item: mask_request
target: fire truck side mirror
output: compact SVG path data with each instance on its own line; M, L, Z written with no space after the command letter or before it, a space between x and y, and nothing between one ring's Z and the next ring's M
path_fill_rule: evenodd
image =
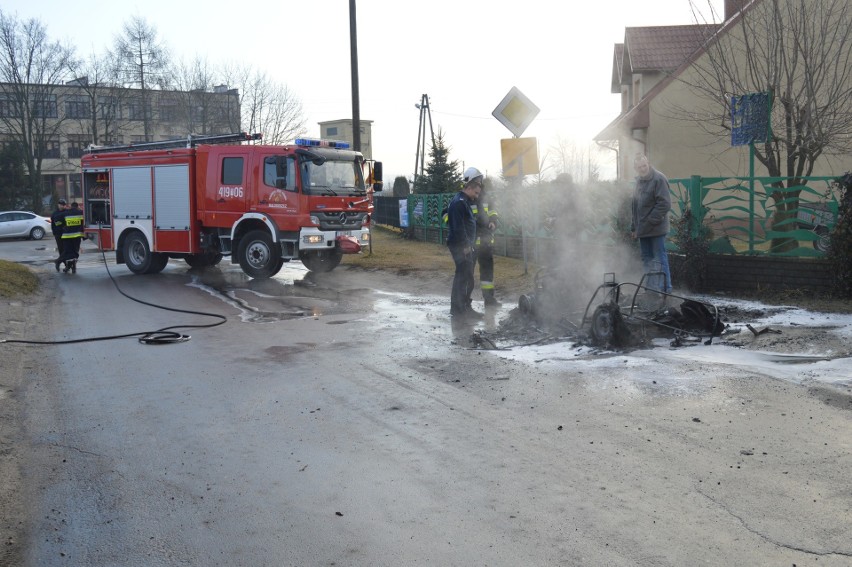
M382 162L376 161L373 165L373 174L372 176L374 184L380 187L382 184L383 177L382 176Z

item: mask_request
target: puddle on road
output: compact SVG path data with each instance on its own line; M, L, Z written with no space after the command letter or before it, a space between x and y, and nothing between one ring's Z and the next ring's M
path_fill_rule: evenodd
M672 385L711 380L716 376L727 375L740 369L799 383L814 381L844 385L852 384L852 366L849 359L820 354L781 353L745 349L723 344L701 345L672 348L668 339L655 339L650 348L624 353L581 344L568 337L550 337L546 343L536 344L490 345L482 341L499 331L501 321L507 318L513 307L508 305L486 314L485 320L461 325L453 325L449 316L448 298L444 296L423 296L365 289L332 289L342 281L334 279L330 285L318 280L298 262L287 266L276 277L265 280L253 280L238 270L208 270L190 274L192 280L188 285L201 289L237 309L243 322L258 323L352 313L367 314L356 321L330 319L327 324L364 323L384 329L387 335L383 340L411 354L433 352L437 349L458 347L482 350L495 356L545 369L605 376L615 373L645 383L655 380Z
M287 265L275 277L267 279L253 279L238 270L191 270L189 286L197 288L221 300L238 310L242 321L250 323L265 323L284 320L349 313L356 309L363 309L365 293L357 291L340 292L318 284L314 280L314 274L308 271L298 262L291 267Z

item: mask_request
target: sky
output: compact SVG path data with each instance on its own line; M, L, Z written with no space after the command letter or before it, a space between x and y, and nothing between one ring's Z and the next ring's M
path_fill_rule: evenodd
M624 27L689 24L708 21L723 11L723 0L610 0L558 2L551 0L433 0L424 3L399 0L356 0L360 113L361 120L372 120L373 158L383 162L386 182L401 174L411 179L415 169L420 121L418 105L424 93L429 97L433 130L443 134L451 159L498 177L502 166L500 140L514 136L491 113L514 86L541 110L521 136L537 138L540 160L561 140L576 144L581 151L590 151L604 178L615 177L614 153L597 149L591 139L619 114L621 96L610 93L614 44L624 41ZM4 0L2 10L23 19L38 18L46 25L50 38L73 43L81 56L105 52L130 16L139 15L155 26L174 59L190 61L198 55L214 65L229 62L248 63L286 85L302 102L309 136L319 137L318 122L352 117L349 1L252 0L247 2L136 0L88 1L84 10L79 3L51 0Z

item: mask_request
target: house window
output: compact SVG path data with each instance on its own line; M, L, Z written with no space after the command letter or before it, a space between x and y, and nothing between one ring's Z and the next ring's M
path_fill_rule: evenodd
M66 118L75 119L86 119L90 118L90 111L89 98L84 95L72 95L65 98L65 114Z
M9 94L0 94L0 118L15 118L20 116L20 113L15 102L14 96Z
M329 136L334 136L338 135L338 128L336 127L328 127L326 131L326 135Z
M70 134L68 137L68 145L67 156L69 159L80 158L84 153L90 142L90 138L85 135L78 135Z
M168 98L161 98L159 105L159 120L165 122L173 122L177 120L178 116L178 104L176 100Z
M106 120L117 119L121 119L121 108L116 98L112 96L98 96L98 112L101 118Z
M127 103L128 117L129 120L145 120L145 110L144 106L141 101L135 101Z
M41 158L48 159L60 159L60 144L58 140L48 140L39 145L39 153Z
M33 116L40 118L58 118L57 100L55 95L48 95L38 96L38 95L34 98L33 105Z
M133 144L143 143L147 142L146 137L143 135L131 135L130 138L130 143Z
M224 157L222 163L222 184L227 185L238 185L242 184L243 178L243 157Z

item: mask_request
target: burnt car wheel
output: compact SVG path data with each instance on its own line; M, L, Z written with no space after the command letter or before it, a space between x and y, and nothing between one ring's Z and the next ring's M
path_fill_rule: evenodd
M818 238L813 241L813 248L823 253L828 253L831 246L830 232L825 226L818 226L814 231Z
M630 336L630 332L623 319L619 306L613 303L607 303L597 307L592 316L590 333L593 343L600 346L623 346L628 343Z

